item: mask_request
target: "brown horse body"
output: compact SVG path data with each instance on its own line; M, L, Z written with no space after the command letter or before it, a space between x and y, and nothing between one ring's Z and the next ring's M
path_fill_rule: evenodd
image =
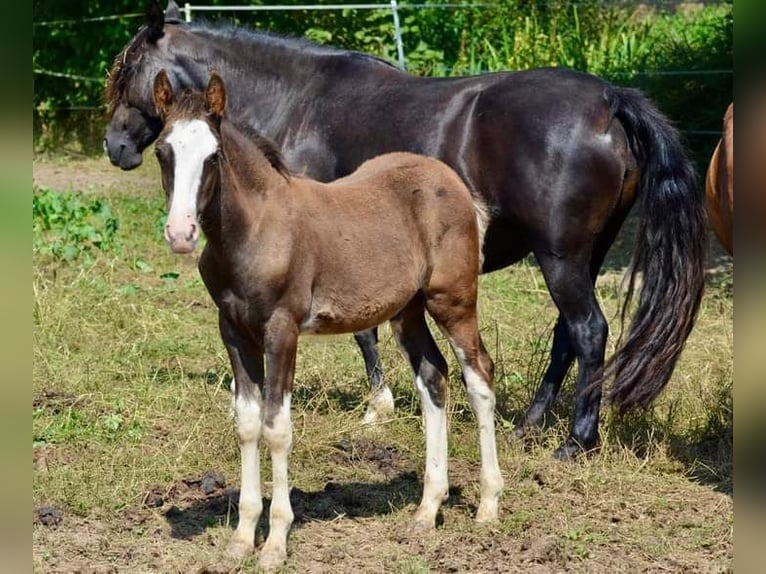
M352 174L329 185L289 175L275 147L255 133L244 132L223 117L226 90L217 74L212 76L205 95L185 90L176 100L164 70L155 79L154 99L165 124L156 146L169 206L165 235L173 250L184 254L193 250L201 227L208 240L200 261L200 273L218 307L221 334L232 364L235 413L242 458L242 475L238 526L229 550L238 557L253 551L254 531L262 509L258 445L262 436L272 455L273 483L269 536L261 552L261 566L272 567L285 562L286 536L293 519L287 480L287 460L291 445L290 401L299 333L325 334L359 331L390 319L395 336L412 367L423 408L426 431L426 457L423 498L414 519L419 525L433 528L438 508L447 495L446 364L425 323L426 310L446 335L460 363L469 400L478 420L481 457L481 499L476 520L494 520L503 483L497 460L494 431L493 366L478 333L476 305L481 242L487 214L453 170L440 161L407 153L392 153L368 161Z
M723 122L723 133L713 153L706 175L706 190L707 210L711 224L720 243L729 254L733 256L733 211L734 207L733 188L733 162L734 158L733 143L734 135L733 104L730 104L726 111Z

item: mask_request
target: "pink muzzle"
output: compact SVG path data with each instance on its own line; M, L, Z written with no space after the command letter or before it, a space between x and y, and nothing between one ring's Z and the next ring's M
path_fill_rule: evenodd
M165 238L169 244L171 249L175 253L184 254L191 253L195 247L200 235L200 229L194 217L187 215L188 216L174 220L169 219L165 227L164 234Z

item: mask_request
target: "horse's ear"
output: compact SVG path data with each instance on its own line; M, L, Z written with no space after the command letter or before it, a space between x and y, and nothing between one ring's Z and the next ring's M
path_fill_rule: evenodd
M167 6L165 10L165 21L172 21L170 20L178 21L182 20L181 12L179 7L175 0L169 0Z
M208 111L213 114L218 116L222 116L226 105L226 90L222 79L217 73L213 72L210 78L205 94L205 104Z
M158 0L150 0L149 6L147 12L147 37L150 42L155 42L163 36L163 29L165 21L165 17Z
M157 114L164 120L173 101L173 95L172 86L166 71L163 68L156 76L154 81L153 96Z

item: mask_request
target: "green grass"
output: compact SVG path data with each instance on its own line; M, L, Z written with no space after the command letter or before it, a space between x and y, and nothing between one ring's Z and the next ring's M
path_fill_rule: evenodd
M524 262L481 278L481 329L497 367L498 449L506 485L500 524L489 530L478 530L470 519L478 500L477 433L452 356L449 406L451 482L454 488L435 539L406 535L409 515L418 499L423 466L424 442L418 403L406 362L400 357L388 326L381 329L382 360L397 403L396 418L373 434L360 428L367 388L362 361L351 336L303 339L300 345L293 402L294 446L290 469L291 485L302 493L307 516L291 533L287 571L309 569L320 563L346 570L414 572L470 567L450 554L456 545L472 544L464 559L521 560L538 550L533 540L549 538L555 548L543 557L574 569L596 571L618 559L615 544L626 560L695 566L730 563L732 509L728 495L732 489L731 414L733 301L727 281L711 281L696 327L666 391L653 411L617 420L608 410L602 419L603 446L599 454L565 466L551 461L551 452L566 434L571 404L571 379L554 411L558 417L535 444L525 446L512 439L513 424L533 393L546 362L555 311L536 265ZM93 565L103 558L96 549L77 551L71 532L92 533L95 523L110 534L112 557L126 568L183 571L214 556L237 520L229 508L207 509L205 497L185 498L182 480L216 468L235 489L239 480L239 456L230 410L228 362L217 332L216 312L198 277L195 258L172 256L161 237L162 195L157 189L143 187L105 194L94 189L77 201L101 201L117 220L118 249L91 249L88 257L66 260L40 248L33 253L33 504L62 507L70 529L35 528L35 569L72 569L79 559ZM599 296L611 320L618 307L619 270L627 250L617 250L599 284ZM170 494L161 510L146 510L141 504L154 488ZM186 538L174 536L170 504L179 508L186 529L199 523ZM392 462L380 461L362 448L371 441L393 451ZM155 532L167 549L152 559L152 539L138 533ZM264 455L262 465L266 496L270 490L270 461ZM352 456L337 447L344 438L361 450Z

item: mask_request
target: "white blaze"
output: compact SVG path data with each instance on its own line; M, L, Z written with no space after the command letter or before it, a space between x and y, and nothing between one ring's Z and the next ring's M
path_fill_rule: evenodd
M207 123L201 120L178 121L166 139L167 143L173 148L175 162L173 191L168 218L168 225L182 225L189 217L192 223L196 222L197 216L197 196L201 181L203 171L204 161L218 150L218 142Z

